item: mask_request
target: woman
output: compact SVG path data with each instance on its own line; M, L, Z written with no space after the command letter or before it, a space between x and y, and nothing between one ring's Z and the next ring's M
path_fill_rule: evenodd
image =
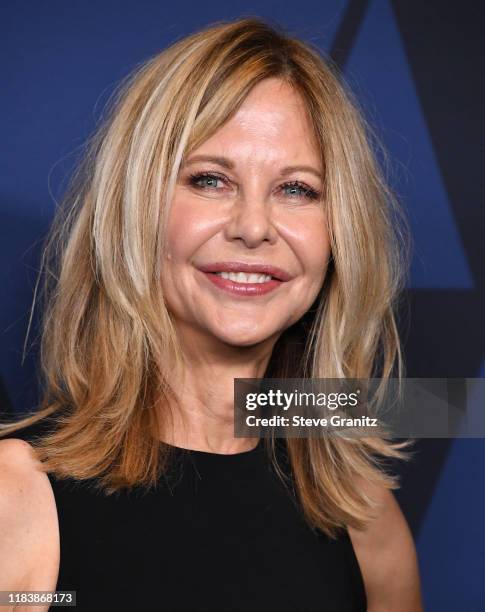
M386 458L404 458L403 446L383 438L256 441L234 437L233 378L274 377L387 377L403 372L393 309L405 278L401 235L392 217L399 210L378 172L362 117L333 69L316 50L252 17L229 23L218 23L177 42L141 67L127 82L93 144L67 198L67 215L58 223L48 246L46 265L55 285L49 288L43 332L42 359L46 383L44 401L38 413L2 430L11 438L0 443L2 505L0 511L0 590L74 590L81 610L157 609L175 611L260 610L407 612L422 610L415 545L391 491L397 483L383 468ZM42 423L42 432L28 430L36 422Z

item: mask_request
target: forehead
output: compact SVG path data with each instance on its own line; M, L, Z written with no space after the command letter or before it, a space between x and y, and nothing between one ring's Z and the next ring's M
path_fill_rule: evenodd
M270 78L258 83L251 91L233 116L214 134L197 148L197 154L221 154L257 166L264 163L309 163L318 164L319 152L314 133L303 98L295 89L283 81L275 78Z

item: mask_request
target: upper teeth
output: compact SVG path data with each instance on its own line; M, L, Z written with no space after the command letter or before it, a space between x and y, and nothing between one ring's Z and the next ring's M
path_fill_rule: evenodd
M235 282L244 283L262 283L270 281L272 277L271 275L253 273L249 274L242 272L217 272L216 274L220 276L225 279L231 280Z

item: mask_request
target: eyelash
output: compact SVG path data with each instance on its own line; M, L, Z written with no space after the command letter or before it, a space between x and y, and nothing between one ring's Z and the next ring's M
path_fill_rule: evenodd
M299 181L290 181L281 185L281 189L294 188L298 188L302 190L301 196L313 201L320 199L321 192L315 190L304 184ZM198 185L197 181L204 178L221 180L223 182L227 184L228 180L224 177L214 173L203 172L199 173L190 174L189 181L192 186L199 189L205 189L205 187Z

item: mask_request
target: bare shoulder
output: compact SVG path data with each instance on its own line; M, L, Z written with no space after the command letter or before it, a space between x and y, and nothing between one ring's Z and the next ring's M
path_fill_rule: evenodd
M374 513L375 517L364 530L348 529L364 580L368 603L368 612L423 612L418 562L415 545L410 529L395 497L391 491L360 480L359 485L364 487L365 492L376 505Z
M32 446L24 440L12 439L0 440L0 590L55 590L59 559L59 546L57 514L54 496L48 476L43 470Z
M36 468L40 467L33 448L29 443L24 440L16 438L9 438L7 439L0 440L0 462L3 468L17 468L21 469L28 468Z

